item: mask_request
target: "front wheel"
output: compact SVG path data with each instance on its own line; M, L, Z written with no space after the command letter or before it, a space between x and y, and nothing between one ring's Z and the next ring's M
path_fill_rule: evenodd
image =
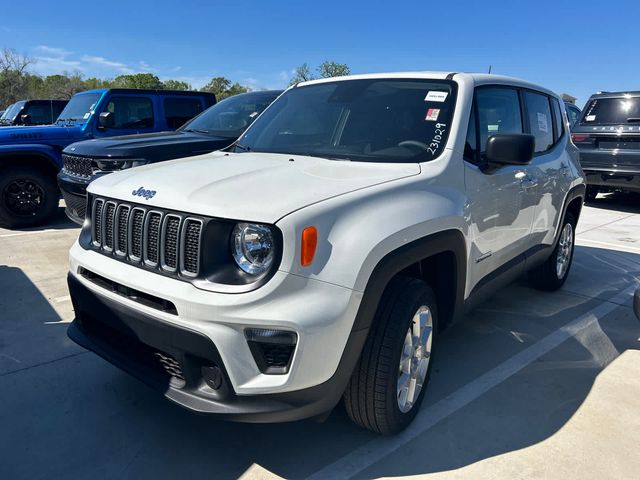
M55 180L52 176L33 167L27 166L11 166L0 171L0 227L7 228L15 228L35 226L42 223L53 214L58 205L59 197L58 189Z
M529 272L529 277L530 281L534 287L541 290L550 291L559 289L565 282L571 266L574 252L576 220L572 213L567 212L565 217L557 244L549 258L542 264L536 267Z
M344 400L348 415L355 423L376 433L391 434L401 431L411 422L419 410L429 379L435 342L437 338L438 315L435 296L431 288L423 281L405 277L397 277L391 281L381 299L369 336L345 393Z

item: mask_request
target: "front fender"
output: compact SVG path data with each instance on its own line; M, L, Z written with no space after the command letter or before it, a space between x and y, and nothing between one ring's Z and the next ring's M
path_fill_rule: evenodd
M50 166L59 171L62 167L62 163L61 152L52 146L40 144L20 144L16 145L0 145L0 164L13 157L27 157L40 160L46 162Z

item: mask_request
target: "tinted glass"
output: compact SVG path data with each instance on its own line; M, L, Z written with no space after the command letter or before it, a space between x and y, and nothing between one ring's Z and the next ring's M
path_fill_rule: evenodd
M530 130L530 132L535 138L535 152L539 153L547 150L554 144L553 122L550 108L549 97L545 95L536 93L529 91L524 91L524 98L526 106Z
M621 97L619 98L604 98L592 100L585 109L580 125L610 125L625 124L635 122L640 122L640 97Z
M555 128L555 134L556 132L555 138L558 139L563 136L564 130L564 122L559 102L556 98L552 98L551 101L552 102Z
M96 105L101 95L100 93L90 93L86 94L78 94L72 97L58 117L58 121L84 121L88 119L91 112L95 109Z
M475 107L473 107L470 116L468 124L466 141L464 149L464 158L473 162L477 162L477 143L476 126L475 111Z
M54 120L53 115L52 106L50 102L39 102L34 104L30 104L27 108L22 114L28 114L30 117L30 123L35 124L50 124Z
M109 99L104 111L113 113L113 125L109 128L120 129L129 129L152 128L154 124L152 102L149 98L143 97L135 97L115 96Z
M431 160L439 156L446 143L455 104L454 82L412 79L365 79L314 84L290 89L267 109L240 140L238 150L245 148L256 151L307 155L367 162L422 162Z
M183 127L182 130L189 131L195 131L228 138L238 138L260 113L269 106L280 92L268 94L255 93L242 94L227 98L208 109Z
M489 137L498 134L510 134L523 132L519 99L516 89L497 87L491 87L489 88L481 88L476 91L476 103L480 130L479 135L481 150L483 153L486 148L486 144Z
M173 129L179 128L181 126L186 122L198 114L203 111L202 100L195 98L166 98L164 101L165 119L168 126Z
M574 106L570 105L565 105L570 128L571 128L579 121L581 113L580 109Z

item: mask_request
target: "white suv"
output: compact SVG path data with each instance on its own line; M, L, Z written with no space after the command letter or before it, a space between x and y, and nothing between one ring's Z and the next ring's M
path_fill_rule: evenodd
M417 413L427 384L440 331L490 292L528 271L534 286L549 290L559 288L567 277L573 254L574 233L586 190L577 150L569 138L563 103L553 92L521 80L489 75L426 72L355 76L301 83L283 93L229 150L106 175L90 185L86 222L70 254L69 286L77 317L68 330L72 339L165 393L168 398L190 409L240 421L286 421L327 414L343 397L349 415L357 424L385 435L403 429Z

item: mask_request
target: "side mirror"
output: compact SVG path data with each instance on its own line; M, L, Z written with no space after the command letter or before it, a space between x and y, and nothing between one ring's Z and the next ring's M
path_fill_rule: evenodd
M113 127L114 123L114 117L112 112L102 112L99 116L99 126L101 129L105 129Z
M22 124L26 125L31 124L31 116L28 114L23 114L20 116L20 120Z
M535 144L535 136L527 134L499 134L491 137L487 140L486 151L486 159L489 164L508 165L525 165L531 162L534 154Z

